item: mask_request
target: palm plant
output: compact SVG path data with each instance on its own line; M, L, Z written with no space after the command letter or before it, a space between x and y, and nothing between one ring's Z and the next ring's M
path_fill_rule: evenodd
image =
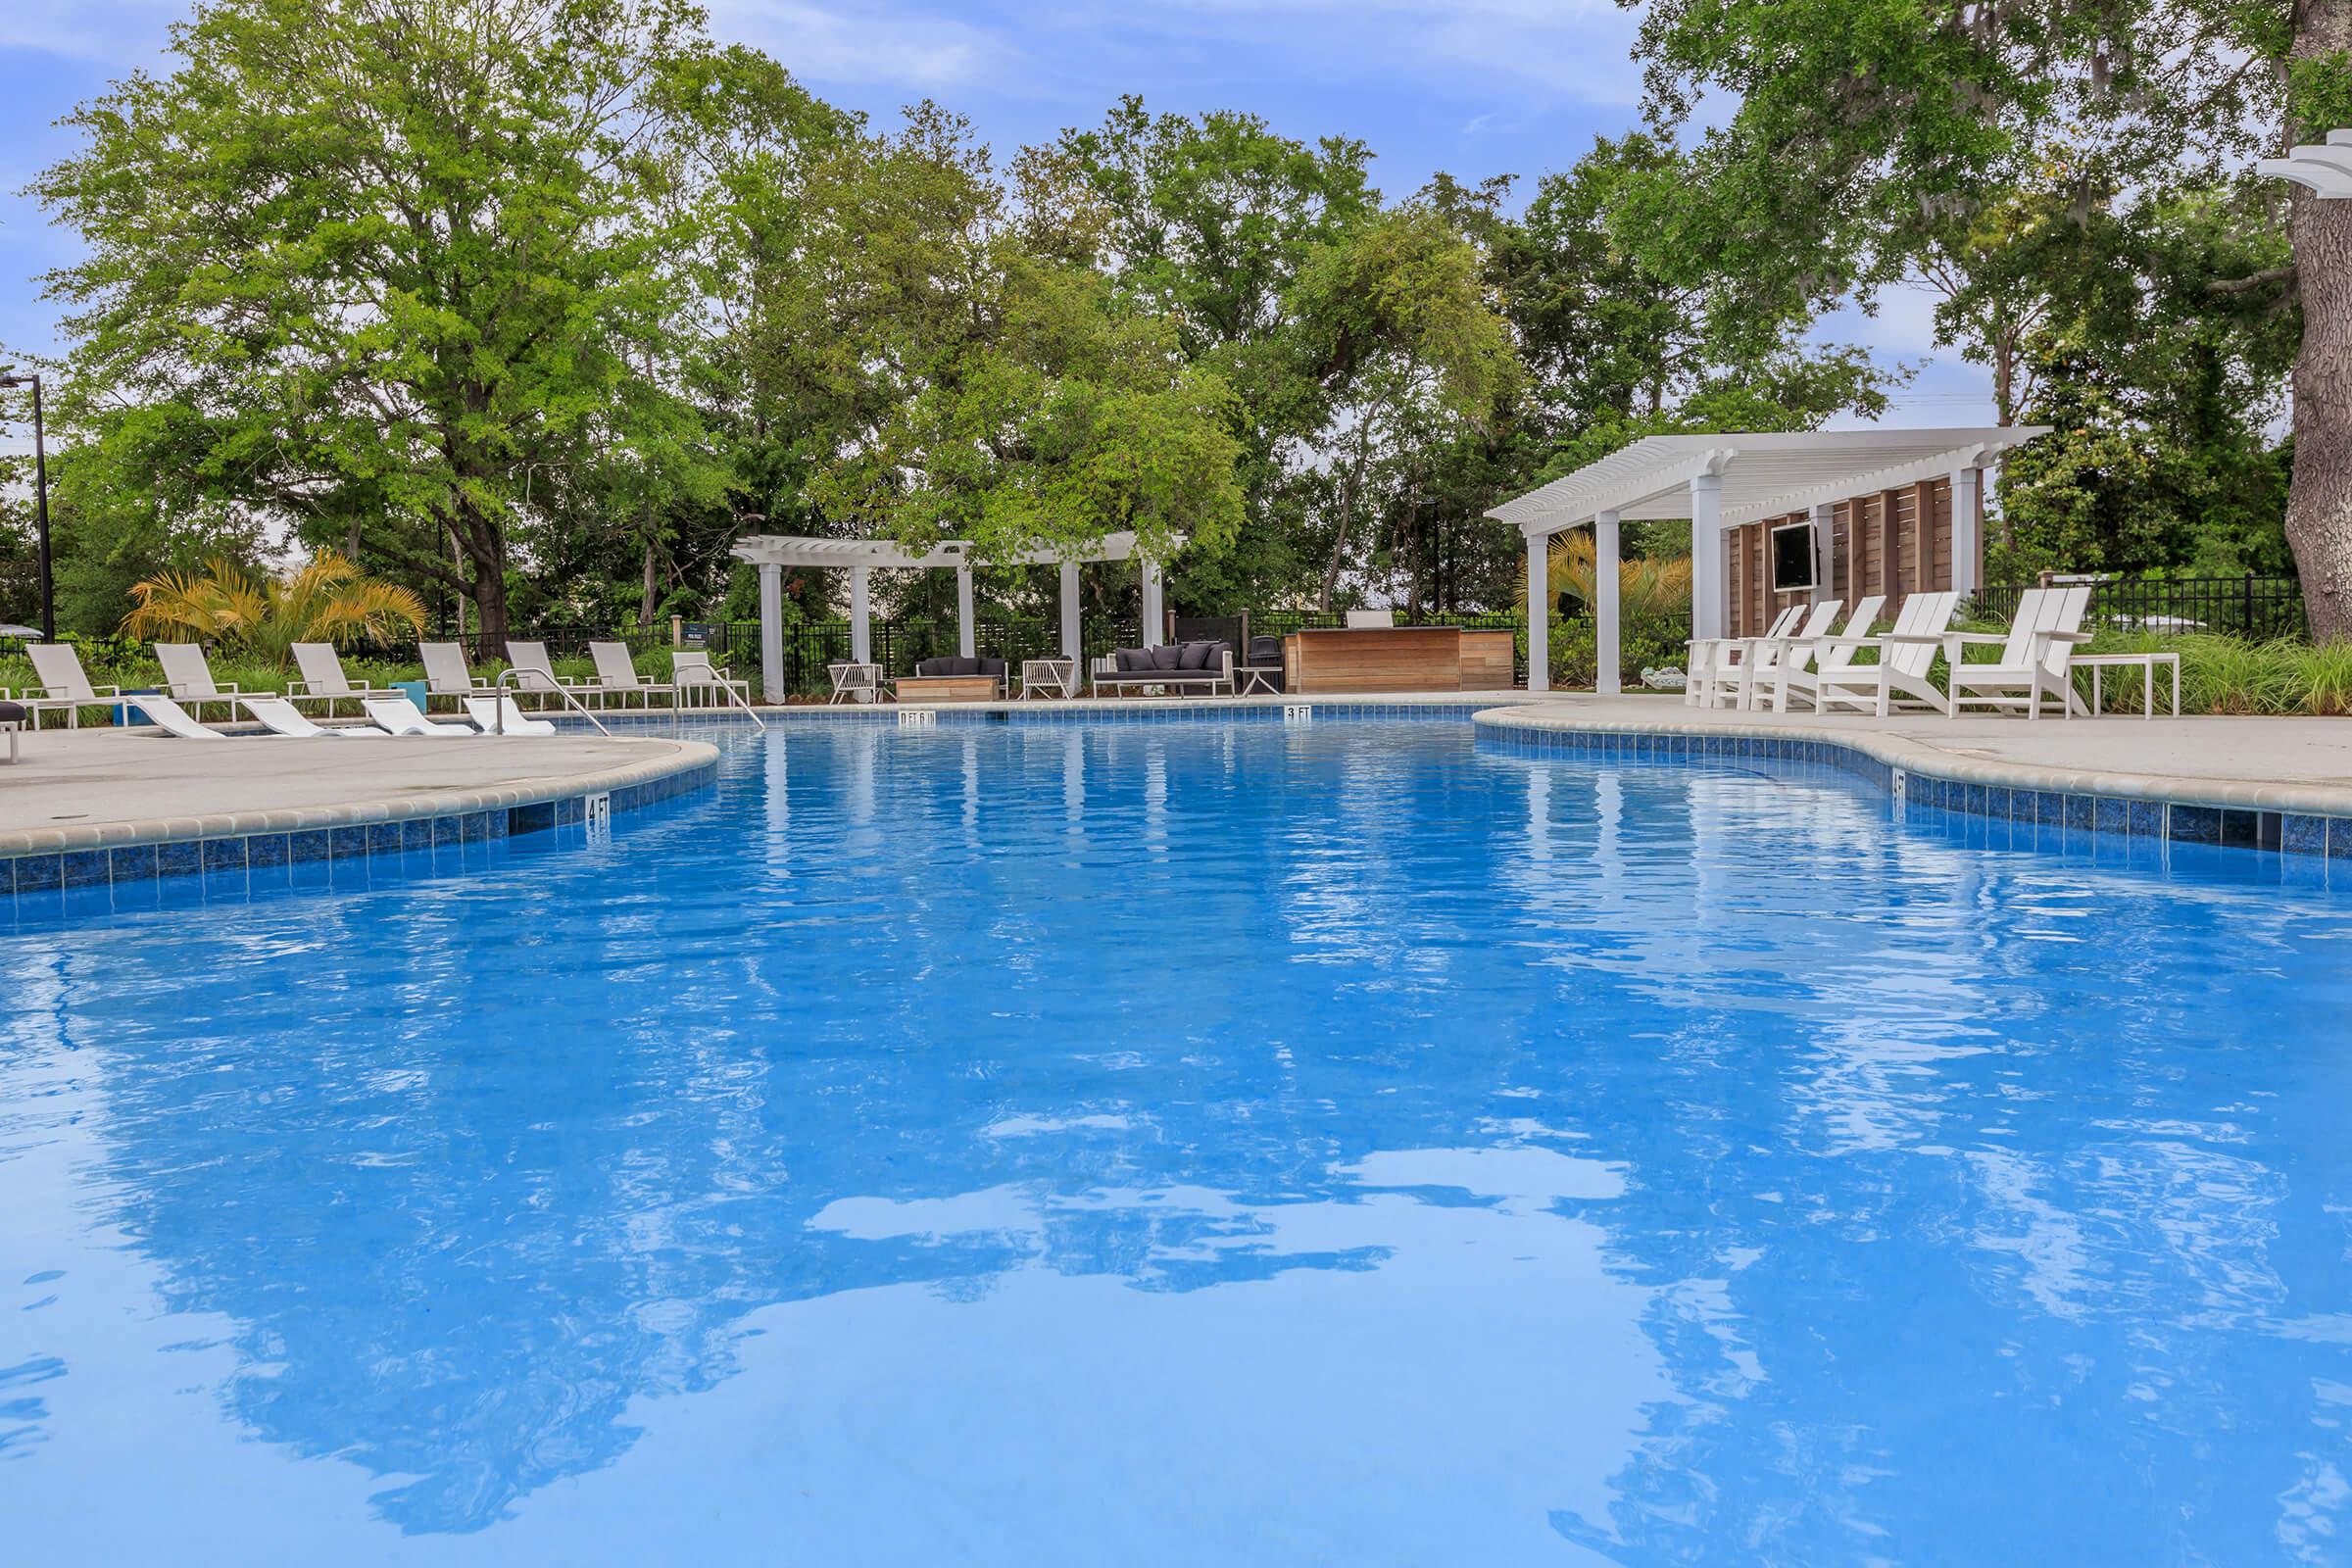
M344 646L363 640L385 641L405 629L411 636L422 631L426 607L410 589L368 577L355 563L331 551L320 551L301 567L281 576L265 576L221 558L209 562L203 574L171 571L132 585L133 609L121 625L125 634L141 637L178 636L203 643L241 649L285 667L295 642L324 642Z
M1619 561L1619 603L1621 614L1628 623L1689 611L1692 572L1690 558L1636 558ZM1588 606L1594 602L1597 577L1594 543L1590 530L1573 529L1554 535L1547 556L1547 602L1555 603L1566 592ZM1526 585L1521 583L1516 604L1522 614L1527 611Z

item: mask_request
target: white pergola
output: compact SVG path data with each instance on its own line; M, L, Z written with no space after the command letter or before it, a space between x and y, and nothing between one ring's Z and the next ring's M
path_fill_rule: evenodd
M2286 179L2311 190L2321 199L2337 200L2352 198L2352 129L2329 130L2324 143L2293 145L2286 158L2260 160L2256 166L2257 175Z
M782 646L782 570L787 567L848 570L851 580L852 662L871 663L870 575L876 569L954 569L956 574L960 655L971 658L975 652L973 566L967 560L968 541L947 540L920 554L910 553L892 541L760 535L737 542L731 553L759 569L763 692L770 703L784 701ZM1090 563L1142 559L1143 636L1146 647L1158 644L1164 573L1153 562L1138 557L1134 532L1106 534L1095 547L1070 555L1038 550L989 564L1003 566L1052 564L1058 565L1063 656L1073 660L1083 659L1079 600L1079 565Z
M1599 693L1621 692L1618 586L1621 519L1689 519L1692 526L1692 607L1694 638L1722 636L1726 612L1724 531L1771 517L1810 511L1825 541L1830 508L1849 498L1949 475L1952 484L1954 589L1964 595L1975 591L1982 469L2006 451L2046 432L2047 426L1658 435L1642 438L1590 466L1491 510L1486 515L1516 526L1525 537L1529 559L1529 688L1548 690L1547 560L1552 535L1590 522L1595 528L1595 622Z

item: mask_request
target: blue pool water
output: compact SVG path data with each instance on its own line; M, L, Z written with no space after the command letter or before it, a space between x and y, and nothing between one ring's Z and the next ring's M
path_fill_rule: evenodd
M461 875L419 864L318 868L314 888L181 887L157 907L0 925L0 1534L11 1561L228 1563L2250 1562L2352 1559L2352 898L2273 858L2129 845L2054 857L1984 847L1982 822L1892 821L1886 801L1842 775L1523 756L1428 719L1402 723L807 726L731 740L719 792L624 818L608 846L499 849Z

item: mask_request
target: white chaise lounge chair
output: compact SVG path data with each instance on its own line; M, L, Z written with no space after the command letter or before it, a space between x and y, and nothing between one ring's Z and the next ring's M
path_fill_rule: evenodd
M464 701L465 711L469 719L485 734L500 733L509 736L552 736L559 732L554 722L524 714L511 696L502 693L496 696L466 697Z
M121 700L144 712L150 721L170 735L184 739L226 739L220 732L201 723L171 697L148 693L125 693Z
M1842 601L1829 600L1813 604L1805 612L1796 627L1785 636L1747 639L1737 662L1715 682L1714 697L1722 705L1751 711L1765 684L1786 660L1810 659L1818 642L1830 635Z
M736 706L749 707L749 684L713 667L708 653L681 651L673 656L672 679L681 703L686 702L688 692L714 692L720 702L730 701Z
M64 710L68 715L70 728L77 727L79 708L86 706L108 706L121 698L119 685L93 686L88 679L74 646L65 644L31 644L25 649L41 684L22 690L15 700L29 711L37 731L42 712Z
M201 645L158 642L154 645L168 692L174 700L187 706L201 721L206 703L220 705L224 717L233 718L240 691L237 683L217 683Z
M332 716L337 700L357 701L372 694L374 690L368 681L350 681L342 668L337 651L331 644L296 643L291 648L302 678L289 684L286 697L290 703L322 702L326 716Z
M561 694L567 691L576 697L595 694L599 689L595 684L568 681L555 672L543 641L509 640L508 649L510 665L514 672L514 688L522 692Z
M287 697L264 693L242 695L236 701L255 719L273 734L295 738L345 736L364 738L380 738L385 731L368 726L327 727L319 725L299 711Z
M1823 647L1830 655L1844 647L1846 662L1818 664L1811 683L1816 708L1824 711L1844 709L1867 710L1885 718L1899 706L1922 706L1948 712L1948 699L1933 687L1930 678L1934 659L1958 604L1955 593L1913 593L1904 600L1892 630L1885 635L1826 639ZM1873 664L1852 663L1852 652L1864 647L1875 648L1879 661Z
M1691 639L1687 645L1685 706L1715 707L1718 683L1726 680L1739 662L1745 644L1764 639L1733 638ZM1794 605L1780 612L1763 635L1765 639L1788 636L1805 612L1805 605Z
M370 695L362 699L363 710L370 721L383 731L396 736L469 737L479 732L461 724L437 722L426 717L405 694Z
M462 699L493 690L491 683L473 675L467 667L461 645L453 642L419 644L420 659L425 671L429 697L451 697Z
M2056 699L2060 717L2089 712L2074 689L2071 662L2075 645L2089 638L2082 629L2091 590L2088 584L2060 588L2029 590L2024 593L2007 633L2000 635L1945 632L1941 638L1947 662L1947 715L1956 717L1967 705L2010 710L2022 709L2030 719L2039 717L2044 699ZM1993 664L1972 664L1963 662L1966 646L1998 644L2002 651Z
M1801 645L1791 645L1789 652L1777 660L1767 685L1766 706L1774 712L1788 712L1792 699L1813 706L1817 689L1817 672L1837 672L1851 665L1856 650L1862 646L1885 605L1883 594L1864 597L1847 620L1841 635L1817 637Z
M598 696L618 696L624 708L628 696L635 695L649 709L655 694L664 695L673 705L677 701L675 684L651 682L640 677L627 645L614 640L590 643L590 651L598 672L598 684L594 689Z

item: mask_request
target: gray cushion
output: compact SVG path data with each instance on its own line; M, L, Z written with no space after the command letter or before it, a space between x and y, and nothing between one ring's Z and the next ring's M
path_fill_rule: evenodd
M1209 662L1214 645L1206 642L1188 642L1181 645L1180 652L1179 668L1190 671L1203 669Z
M1171 671L1179 668L1183 650L1178 645L1162 644L1151 650L1152 667L1157 670Z
M980 661L975 657L960 657L954 658L949 673L957 676L974 676L981 673Z
M983 657L976 661L978 666L976 673L983 675L1002 678L1007 672L1006 661L1000 659Z
M917 662L915 672L918 678L943 676L953 673L954 659L950 657L937 657Z
M21 722L28 716L28 710L24 705L11 701L0 701L0 722Z
M1149 651L1121 648L1114 650L1114 659L1117 671L1125 674L1152 667Z

